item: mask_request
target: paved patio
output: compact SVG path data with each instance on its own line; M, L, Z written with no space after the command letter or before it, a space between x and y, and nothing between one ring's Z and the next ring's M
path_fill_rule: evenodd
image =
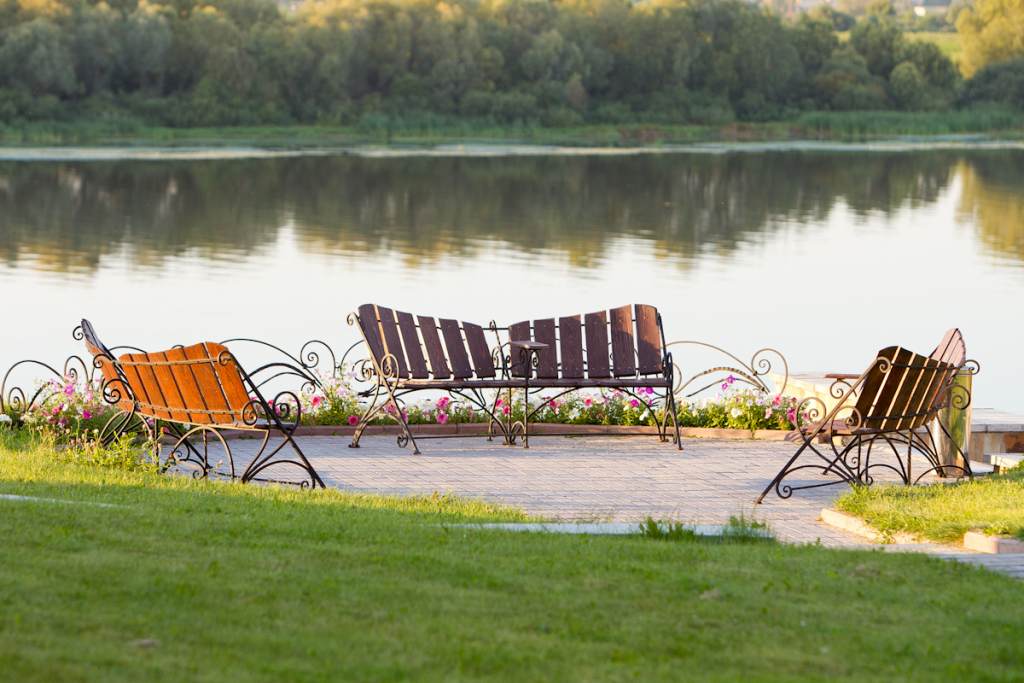
M417 493L449 492L514 504L532 513L557 521L639 522L647 518L695 523L724 523L740 512L767 522L782 541L821 544L831 546L872 546L869 540L818 522L821 510L849 488L843 485L800 491L786 501L771 493L760 506L753 505L758 495L796 449L792 443L770 441L685 439L683 452L652 437L535 438L527 450L477 438L419 440L422 455L413 455L411 448L399 448L394 437L363 437L360 449L348 449L350 437L298 437L298 443L328 486L366 492ZM257 443L240 441L232 447L241 461ZM807 483L822 482L820 475L808 475ZM923 472L925 460L913 464Z
M360 449L349 449L350 437L310 436L295 439L328 486L363 492L418 493L449 492L513 504L552 521L603 522L639 522L650 516L661 521L714 524L728 522L730 516L743 514L768 523L778 539L792 543L820 543L826 546L929 553L947 559L972 563L1024 580L1024 555L985 555L950 546L929 543L881 545L818 521L821 510L849 489L844 484L801 491L784 501L771 493L759 507L753 502L794 451L794 444L775 441L684 439L682 452L651 437L534 438L528 450L478 438L420 439L421 455L413 455L411 448L399 448L393 436L363 437ZM256 451L259 441L235 441L232 445L238 468ZM808 475L806 479L790 478L788 483L819 483L821 475ZM913 466L918 473L926 469L926 460L915 458Z

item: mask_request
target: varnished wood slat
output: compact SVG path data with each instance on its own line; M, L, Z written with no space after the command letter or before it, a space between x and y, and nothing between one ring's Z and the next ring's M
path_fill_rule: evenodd
M537 377L541 379L558 379L557 335L555 324L555 319L547 319L535 320L533 325L534 341L547 344L548 348L535 351L538 360L537 369Z
M398 323L405 346L406 355L410 367L411 375L414 379L427 379L430 375L417 332L414 317L410 313L396 312Z
M207 405L196 382L191 366L184 365L170 367L178 389L187 408L203 411L207 409ZM189 412L187 422L194 424L208 424L213 422L212 417L208 414L200 412ZM187 359L182 348L175 348L164 352L168 361L182 361Z
M217 360L189 365L192 370L197 385L204 398L208 410L229 411L230 407L224 394L212 364ZM182 349L187 359L192 360L209 360L210 356L206 346L202 344L196 344ZM210 423L225 423L235 421L232 416L225 414L210 415Z
M584 318L585 322L587 354L587 376L592 379L605 379L611 376L610 372L607 321L607 314L604 310L599 312L586 314Z
M418 316L420 330L430 363L430 367L434 378L440 380L448 379L451 375L435 321L430 317Z
M634 338L631 306L626 306L610 310L613 370L616 377L628 376L636 373Z
M144 403L152 403L140 377L138 372L134 366L120 366L124 374L124 378L128 383L128 388L133 395L134 400ZM117 360L122 361L131 361L133 354L124 354ZM114 386L120 388L120 382ZM121 395L126 395L123 390Z
M580 315L559 318L559 335L561 358L561 373L563 379L582 379L584 367L583 358L583 350L582 329Z
M531 325L529 321L523 321L509 326L509 341L532 341L531 334ZM525 377L525 373L520 358L520 349L511 346L510 353L511 374L515 377Z
M473 373L468 354L465 347L458 321L449 319L439 319L440 324L447 352L447 356L451 365L453 376L457 379L464 379L472 377Z
M912 405L912 399L924 374L924 370L920 367L926 359L923 357L908 351L906 364L914 367L900 368L903 372L903 377L890 403L888 410L889 415L894 416L884 422L882 429L886 431L897 431L905 428L913 421L909 416L919 411L920 406Z
M637 336L637 346L638 370L641 375L653 374L662 372L662 358L660 332L657 310L652 306L636 304L635 309Z
M942 369L947 365L933 359L916 356L927 369L923 371L919 380L909 401L910 405L914 407L910 412L920 412L929 413L937 410L938 406L934 405L937 391L947 375ZM907 419L901 429L914 429L926 422L927 416Z
M495 369L482 326L464 322L462 326L472 359L477 378L490 378L495 376Z
M930 357L938 361L958 367L962 366L966 359L966 352L965 345L960 329L954 328L947 331L942 340Z
M358 308L359 322L366 342L373 357L378 364L383 363L384 352L383 341L381 337L379 325L377 318L376 306L372 304L364 304Z
M377 311L383 338L385 354L390 354L394 356L398 365L398 376L403 379L409 376L404 350L401 342L399 330L392 309L377 306Z
M170 419L179 422L190 422L188 413L184 411L186 403L177 385L171 366L165 365L154 365L152 369L167 407L170 408ZM165 351L149 354L150 359L157 362L166 362L170 360Z
M167 405L152 366L144 365L128 366L133 369L135 380L141 385L137 388L133 383L132 388L137 394L142 393L146 395L148 400L142 401L153 406L163 406ZM140 412L144 415L159 419L171 419L170 411L140 405ZM152 360L148 354L128 354L128 360L135 362L144 363ZM129 375L129 382L132 382L131 375Z
M207 342L206 346L210 357L214 360L213 366L216 372L229 406L236 413L236 419L242 419L242 411L250 399L237 365L232 356L224 365L219 362L222 353L230 353L227 347L217 343Z
M877 428L879 423L875 421L872 426L868 424L870 418L874 415L873 411L878 394L884 382L886 376L880 368L882 358L890 360L894 357L899 347L889 347L877 353L876 360L872 365L863 383L855 406L863 421L860 427L866 427Z

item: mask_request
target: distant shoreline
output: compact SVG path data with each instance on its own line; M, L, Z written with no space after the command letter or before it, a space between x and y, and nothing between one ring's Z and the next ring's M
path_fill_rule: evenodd
M448 158L504 158L550 156L628 156L658 154L711 154L789 152L866 152L887 153L950 150L957 151L1024 150L1024 140L995 139L977 135L958 136L907 136L867 142L844 142L801 140L746 142L710 142L686 144L667 144L627 147L595 147L485 141L423 145L395 143L391 145L312 146L295 149L236 145L187 145L7 146L0 146L0 162L210 161L285 158L316 156L350 155L376 159L423 157Z

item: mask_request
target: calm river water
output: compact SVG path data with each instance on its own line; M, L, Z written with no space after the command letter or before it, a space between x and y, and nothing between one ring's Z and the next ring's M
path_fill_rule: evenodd
M979 360L983 371L975 380L975 403L1024 413L1024 153L1021 149L924 151L748 151L622 155L432 156L301 155L292 157L164 160L57 160L0 162L0 280L6 315L0 329L0 366L28 356L57 362L80 348L69 334L83 316L90 318L109 345L128 343L147 348L241 336L264 338L294 350L311 337L343 349L359 337L345 322L345 314L365 302L485 324L587 312L634 302L653 303L663 312L668 337L719 344L746 359L765 345L783 351L793 370L862 371L884 345L897 344L928 354L948 327L962 328L970 356ZM691 374L716 360L703 355L677 353L676 364Z

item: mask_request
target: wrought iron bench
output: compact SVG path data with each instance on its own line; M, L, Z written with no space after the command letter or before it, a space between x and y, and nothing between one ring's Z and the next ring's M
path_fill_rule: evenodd
M139 426L157 441L161 433L160 424L166 425L176 440L165 463L195 467L197 477L219 472L209 457L207 436L214 437L224 449L227 460L227 475L244 483L255 480L272 481L261 476L268 468L283 465L298 467L310 481L301 481L302 488L325 485L292 437L302 416L298 396L290 391L280 392L269 402L262 394L259 387L240 365L225 345L209 342L152 353L128 353L115 360L88 321L82 320L82 333L95 366L102 374L104 400L120 409L103 431L110 438L127 432L134 425ZM236 473L232 451L220 431L225 429L250 431L263 434L260 449L239 477ZM277 457L286 445L290 445L299 460ZM284 439L276 447L268 448L272 432L279 432ZM201 448L195 437L202 438Z
M614 388L630 394L653 412L663 402L663 417L658 426L659 440L668 441L668 422L671 417L674 430L673 442L681 449L673 386L672 355L665 351L665 338L660 315L654 307L636 304L590 314L522 322L499 328L492 322L487 328L467 322L414 315L367 303L348 316L349 325L358 325L369 356L360 366L360 378L373 383L365 393L371 400L357 424L351 447L357 447L365 428L377 417L388 416L401 426L400 447L412 442L415 454L420 451L399 406L406 395L420 390L441 390L467 400L489 416L488 438L497 430L507 444L514 444L521 435L524 447L529 447L530 421L543 406L527 409L521 422L497 415L498 401L504 391L511 403L513 391L520 390L527 396L544 388L561 390L557 397L583 388ZM638 393L639 388L662 389L662 396ZM496 390L493 399L484 394L486 390Z
M972 476L968 459L960 452L961 466L939 462L936 435L944 436L959 452L959 447L940 423L938 431L921 429L935 422L940 410L949 403L958 408L966 408L971 397L965 388L955 383L957 373L968 363L962 337L956 329L949 331L929 358L896 346L883 349L868 369L860 375L826 375L836 380L829 392L840 401L828 412L823 401L816 397L806 398L797 408L797 415L808 414L813 421L824 415L823 419L800 427L800 447L756 500L760 504L773 487L780 498L789 498L794 491L843 483L871 485L873 469L882 468L895 472L905 484L915 483L933 471L960 470L960 476ZM817 471L833 480L796 486L783 483L793 473ZM911 455L916 451L927 459L931 466L914 478ZM872 460L874 446L890 449L895 458L895 465L887 460ZM809 463L796 465L799 459L808 453L814 456Z

